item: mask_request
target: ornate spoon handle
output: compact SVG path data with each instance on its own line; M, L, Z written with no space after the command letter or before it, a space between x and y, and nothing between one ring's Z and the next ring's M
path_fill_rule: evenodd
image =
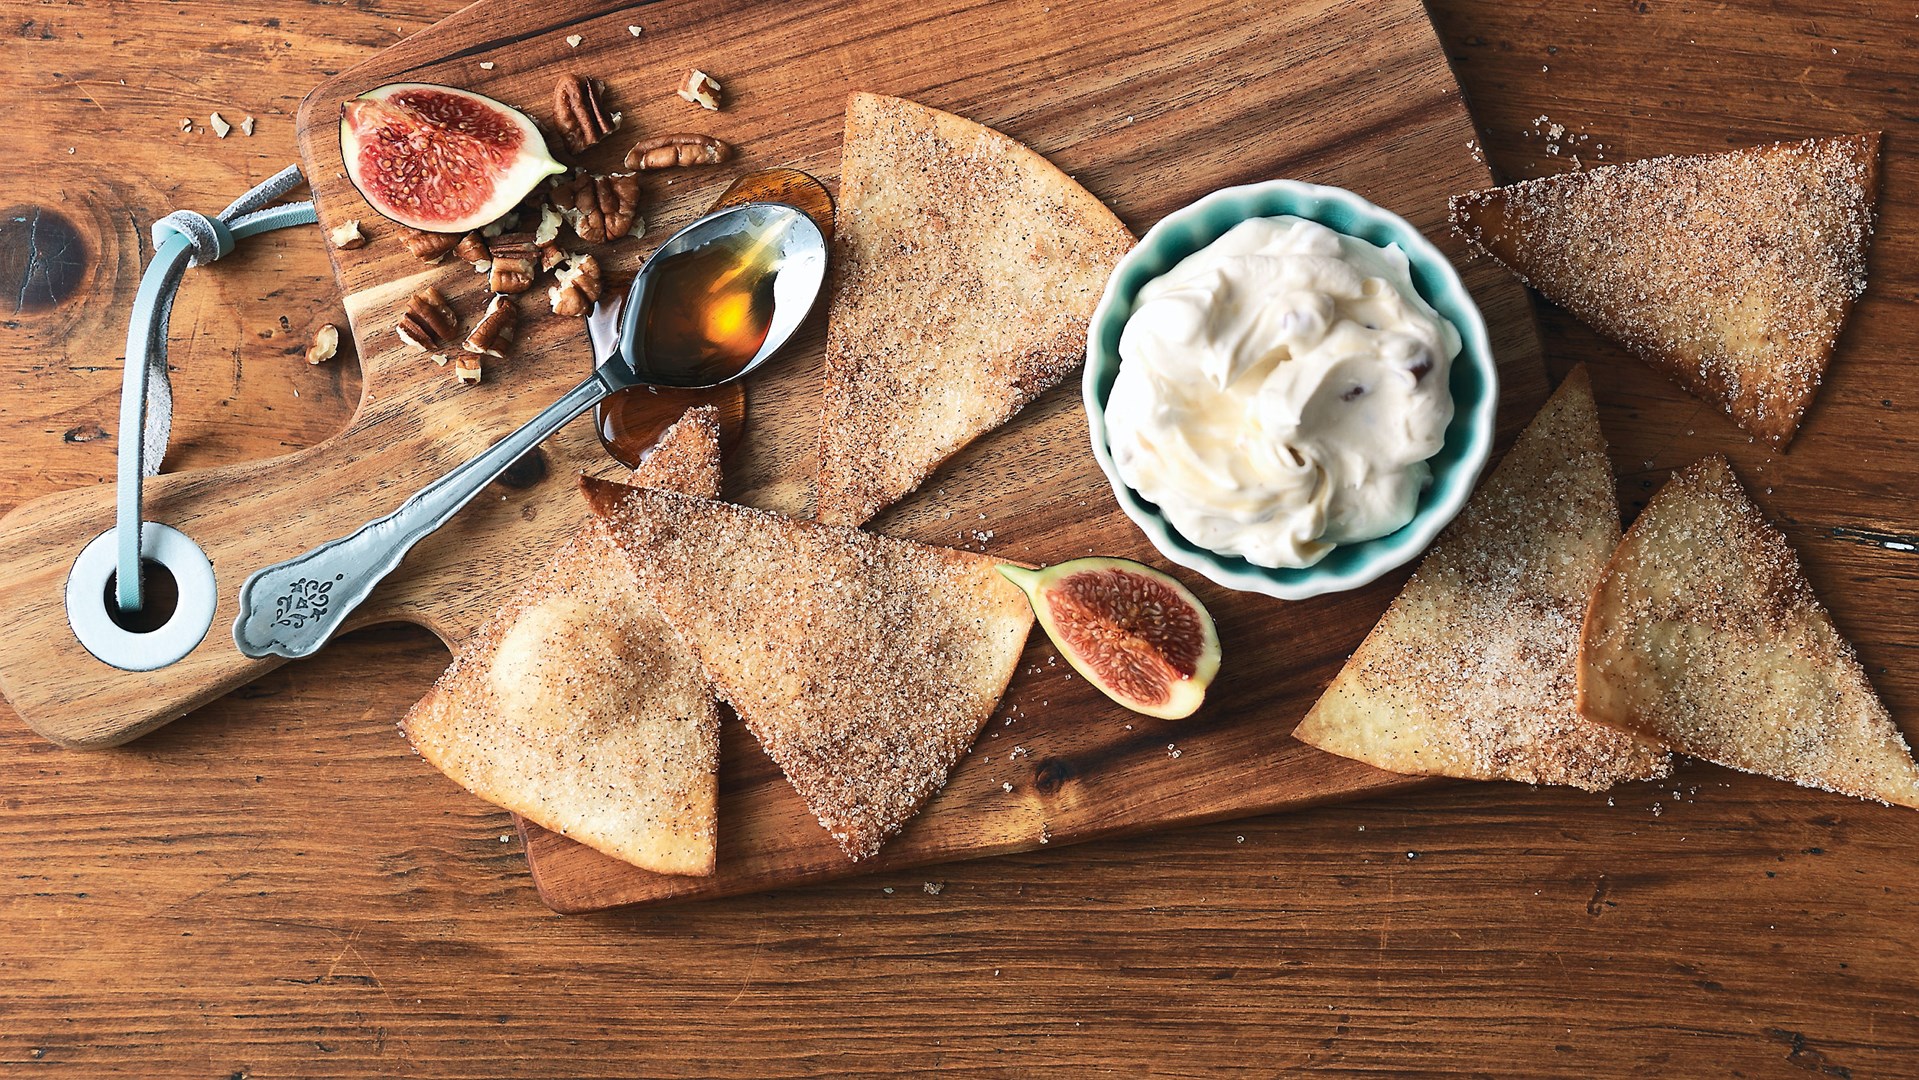
M328 542L303 554L255 572L243 583L233 635L240 652L253 659L273 655L296 658L317 652L418 541L435 531L527 452L606 396L611 388L596 372L552 405L491 447L418 491L393 512L363 526L348 536Z

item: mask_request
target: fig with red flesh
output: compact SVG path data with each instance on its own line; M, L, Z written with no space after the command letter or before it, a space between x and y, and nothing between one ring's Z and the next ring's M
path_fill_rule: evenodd
M343 104L340 131L342 153L349 178L376 211L403 225L429 232L462 233L485 226L512 209L546 178L566 170L553 158L535 122L525 114L491 98L457 88L421 83L397 83L379 87Z
M1025 591L1043 629L1075 669L1114 700L1136 712L1165 719L1186 718L1199 707L1220 663L1220 649L1214 623L1199 599L1172 577L1139 563L1117 558L1081 558L1036 571L1002 564L998 571Z

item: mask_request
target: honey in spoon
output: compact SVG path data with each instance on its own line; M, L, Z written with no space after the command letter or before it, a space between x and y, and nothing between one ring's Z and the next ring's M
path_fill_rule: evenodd
M661 267L661 281L649 299L642 336L646 366L675 380L709 385L736 375L764 344L770 325L776 264L768 257L777 247L771 240L740 236L670 257ZM710 403L718 409L723 447L736 445L745 421L745 390L742 381L695 388L642 384L611 395L597 410L596 421L602 444L621 464L636 468L672 424L689 408Z
M735 375L763 346L770 327L775 264L769 257L777 248L776 237L740 237L674 256L649 304L643 335L648 368L675 375L675 381L708 381ZM596 427L603 446L618 462L636 468L665 432L689 408L710 403L718 409L723 447L735 447L744 430L747 410L744 382L729 382L713 388L687 389L669 386L636 386L611 394L596 410ZM712 211L743 202L770 199L803 209L830 237L833 210L829 195L818 181L794 169L774 169L743 176L714 203Z

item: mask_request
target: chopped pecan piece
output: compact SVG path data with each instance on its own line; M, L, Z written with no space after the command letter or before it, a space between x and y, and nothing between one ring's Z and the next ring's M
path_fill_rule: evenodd
M469 385L478 384L482 378L482 367L479 355L463 352L452 361L454 375L461 383Z
M695 103L708 110L717 110L721 108L721 97L722 87L716 80L702 71L695 69L688 73L677 92L678 96L690 103Z
M607 110L603 103L604 84L596 79L575 75L563 77L556 84L554 106L555 122L569 151L576 155L595 145L620 126L622 113Z
M496 238L488 245L492 263L489 283L493 292L504 294L522 293L531 287L541 253L530 233L511 233Z
M549 289L549 299L553 313L565 316L584 316L601 296L602 282L601 272L597 259L591 254L571 255L555 275L556 284Z
M459 234L428 232L400 226L403 245L417 257L428 262L437 262L460 243L463 237Z
M396 328L397 335L411 347L423 353L430 352L453 339L458 329L457 317L437 287L429 286L412 294Z
M463 342L464 352L502 358L517 334L518 312L511 297L506 295L495 295L490 301L481 318Z
M586 243L600 243L629 234L638 222L639 183L635 173L615 173L604 175L581 174L554 189L552 198L562 214L572 225L577 236Z
M337 326L329 323L321 325L316 331L311 344L305 353L306 362L311 365L316 365L337 356L340 339L340 332Z
M454 252L457 257L472 264L477 271L485 271L491 261L488 243L477 230L466 234L455 247Z
M557 239L563 220L559 212L549 205L543 204L539 207L537 224L534 234L534 242L543 247Z
M637 171L648 171L668 168L720 164L730 159L731 145L713 136L690 133L675 133L640 141L628 152L624 160L625 167Z
M552 270L566 260L570 254L555 239L538 245L539 259L539 266L541 270L546 271Z

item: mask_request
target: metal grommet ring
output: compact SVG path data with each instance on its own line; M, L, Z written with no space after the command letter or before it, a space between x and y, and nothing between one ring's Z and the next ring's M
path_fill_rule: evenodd
M128 630L116 623L108 610L108 592L116 570L116 529L110 529L88 543L75 561L66 582L65 602L69 623L79 641L95 657L117 668L132 671L150 671L173 664L191 652L204 638L212 623L217 596L213 566L201 548L182 532L164 524L144 522L141 529L141 559L164 565L178 584L178 601L170 617L157 629L143 633Z

